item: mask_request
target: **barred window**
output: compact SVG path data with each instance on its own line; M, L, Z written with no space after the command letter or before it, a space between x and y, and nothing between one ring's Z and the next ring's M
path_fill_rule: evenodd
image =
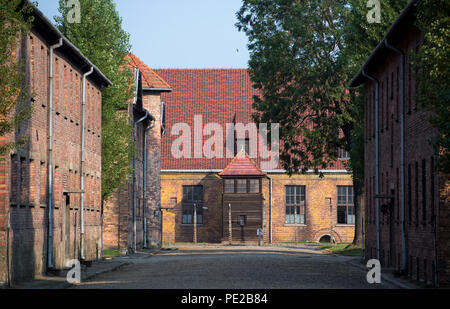
M237 193L247 193L247 179L238 179L237 182Z
M225 193L235 193L235 180L233 179L227 179L223 180L225 181Z
M203 186L183 186L182 214L182 224L194 224L194 207L196 207L197 217L197 224L203 224Z
M306 203L305 190L305 186L285 186L286 194L286 201L285 199L286 207L286 213L285 224L305 224L306 220Z
M260 189L260 180L258 179L250 179L249 182L249 189L250 187L249 193L259 193Z
M337 224L355 224L355 212L353 200L353 186L338 186L337 189L338 193L337 194L338 199L337 204Z

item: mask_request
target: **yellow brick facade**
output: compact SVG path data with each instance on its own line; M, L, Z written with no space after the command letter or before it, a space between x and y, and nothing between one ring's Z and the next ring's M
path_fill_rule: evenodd
M268 178L263 179L262 188L263 200L263 223L264 239L265 243L270 243L270 217L272 217L272 243L301 241L316 242L323 236L332 234L334 239L338 242L352 242L354 234L354 225L337 225L337 186L352 186L352 176L347 173L340 172L338 173L326 173L324 178L311 174L289 176L283 173L269 173L268 176L272 178L272 216L270 216L270 191L269 186L270 182ZM182 204L183 186L190 185L202 185L204 204L209 209L204 211L204 224L198 226L197 233L198 242L220 242L226 240L227 235L223 235L222 225L227 223L228 218L223 218L222 209L223 180L215 173L198 173L166 172L162 171L161 176L161 200L163 211L163 244L178 242L193 242L193 225L182 225ZM285 224L285 186L293 186L305 186L306 192L306 225L291 225ZM331 198L332 209L330 218L330 202L325 198Z

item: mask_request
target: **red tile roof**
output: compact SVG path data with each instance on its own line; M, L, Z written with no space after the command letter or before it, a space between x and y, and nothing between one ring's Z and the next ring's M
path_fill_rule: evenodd
M178 137L171 135L171 128L178 123L187 123L192 129L192 146L194 134L194 115L202 115L203 125L214 122L220 124L225 131L227 123L239 122L245 124L252 122L251 115L253 111L252 107L253 97L258 92L253 87L246 69L155 69L156 73L166 80L172 87L173 91L169 93L161 93L161 99L165 104L165 114L166 129L162 139L162 148L161 169L206 169L221 170L226 167L232 158L211 159L203 158L199 159L191 158L174 159L171 154L171 144ZM204 137L204 142L210 137Z
M253 88L247 69L155 69L154 71L171 85L173 90L171 93L161 93L161 99L165 104L165 133L162 138L161 170L223 170L233 158L216 158L212 159L202 158L194 158L194 115L202 115L203 125L214 122L220 124L225 132L227 123L240 123L247 124L253 121L251 115L255 111L252 107L253 97L259 94L257 90ZM191 129L192 158L183 158L177 159L172 156L171 151L172 143L179 137L171 134L172 127L178 123L187 123ZM345 169L342 161L338 161L331 169ZM258 158L254 160L259 167L261 160ZM203 143L211 137L203 136ZM224 135L224 145L227 140ZM224 146L224 156L226 151Z
M126 57L129 59L131 67L137 67L141 71L142 75L142 86L145 90L147 88L166 89L171 89L170 85L154 71L151 69L136 56L134 54L130 54Z
M265 173L260 170L257 166L255 162L249 158L248 154L242 149L232 160L228 165L223 171L218 174L221 176L265 176Z

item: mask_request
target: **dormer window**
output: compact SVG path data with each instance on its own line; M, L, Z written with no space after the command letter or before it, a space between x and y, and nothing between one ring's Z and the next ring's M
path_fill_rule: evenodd
M236 193L240 194L245 193L260 193L260 179L225 179L224 182L224 193Z

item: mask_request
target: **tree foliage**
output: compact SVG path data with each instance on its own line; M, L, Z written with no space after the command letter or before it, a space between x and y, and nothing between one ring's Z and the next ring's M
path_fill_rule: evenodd
M69 23L68 18L72 8L66 6L66 0L59 0L59 7L60 17L55 17L59 29L66 36L111 80L113 86L103 89L102 110L102 198L104 202L112 193L126 182L131 172L130 167L130 160L134 147L132 136L132 130L127 111L128 105L133 95L133 87L131 86L132 74L131 70L126 66L125 57L130 51L129 34L122 29L122 22L113 0L80 0L81 23Z
M443 0L420 0L416 3L417 7L417 24L424 34L424 43L420 48L415 60L414 66L416 67L416 71L421 73L416 76L418 83L417 99L422 109L433 112L429 120L431 124L439 133L437 137L432 142L435 150L438 155L437 167L439 171L450 174L450 87L450 66L449 62L450 58L450 2Z
M331 166L337 158L337 147L351 152L351 162L348 168L353 171L357 217L360 212L358 202L362 193L364 174L364 159L363 128L364 111L362 89L355 92L349 91L348 86L351 79L358 71L407 2L406 0L395 0L383 1L380 23L369 23L366 16L369 10L366 0L244 0L241 9L237 14L238 22L236 26L248 36L250 56L249 66L251 78L255 85L261 92L261 96L255 97L254 108L258 111L254 118L257 122L280 123L280 137L282 145L280 159L283 167L291 173L313 169L317 171ZM360 229L358 217L356 230Z
M31 105L29 99L29 90L25 83L24 64L17 53L19 45L23 36L29 31L32 21L32 17L26 17L31 10L31 6L22 4L20 0L0 0L0 137L8 134L20 127L24 120L28 119L31 113ZM6 154L9 150L19 147L25 143L24 137L5 144L0 145L0 157Z

